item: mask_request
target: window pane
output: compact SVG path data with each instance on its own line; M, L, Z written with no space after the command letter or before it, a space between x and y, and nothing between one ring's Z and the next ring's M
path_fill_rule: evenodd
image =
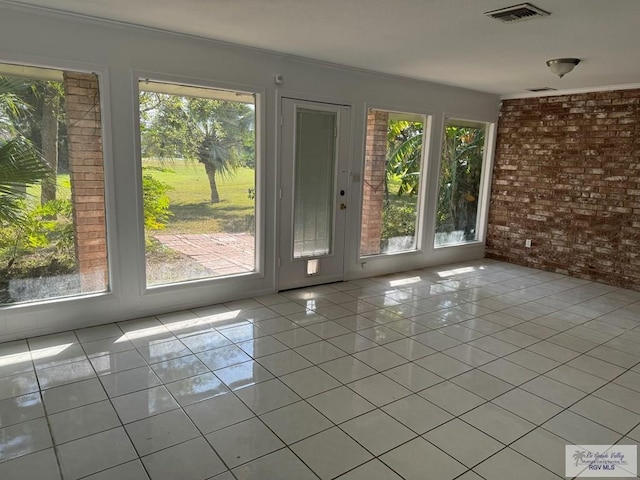
M149 286L246 273L255 270L255 98L252 94L143 81L140 85L140 125L146 256L146 278Z
M477 123L454 120L449 120L445 126L445 133L442 153L436 223L435 246L441 246L469 242L478 240L477 225L477 219L484 152L486 125Z
M367 123L361 239L361 256L402 252L415 250L417 246L416 237L421 176L425 120L423 116L376 110L369 110Z
M294 258L331 254L332 234L334 186L335 140L336 113L301 109L297 111L296 126L295 186L294 201Z
M108 287L108 263L105 218L105 207L99 82L97 76L92 74L0 64L0 304L23 302L106 291Z

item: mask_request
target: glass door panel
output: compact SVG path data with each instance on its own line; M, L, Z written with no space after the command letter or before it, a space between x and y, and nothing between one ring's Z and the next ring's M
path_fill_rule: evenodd
M332 247L334 193L335 136L337 113L330 112L299 109L296 116L294 213L294 258L326 255L331 253Z

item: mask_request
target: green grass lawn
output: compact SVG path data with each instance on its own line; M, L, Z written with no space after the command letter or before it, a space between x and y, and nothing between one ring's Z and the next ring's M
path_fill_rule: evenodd
M71 192L70 175L67 173L58 173L56 179L57 188L56 189L56 197L60 200L67 200L71 198ZM41 188L39 183L27 187L27 191L28 195L27 200L30 202L40 203Z
M203 165L189 162L144 160L145 173L149 173L157 180L170 185L171 189L166 193L170 200L170 217L165 229L147 232L147 282L152 285L212 276L212 272L189 256L166 248L150 237L157 234L236 232L255 232L255 201L249 197L249 190L254 188L255 169L239 168L232 175L216 177L221 202L210 204L210 185ZM75 260L68 266L55 257L55 250L39 248L34 252L29 251L19 255L18 261L13 262L12 276L27 278L72 273L75 269ZM71 196L70 174L57 174L57 199L68 200ZM41 190L40 184L28 187L28 203L34 206L39 205ZM8 261L2 257L3 251L0 247L0 263ZM0 288L0 304L4 301ZM0 276L0 287L3 280Z
M210 188L203 164L178 160L160 162L156 160L145 159L142 167L148 167L147 173L151 173L154 178L171 185L172 189L167 194L170 199L170 210L172 214L166 228L157 233L193 233L240 232L252 231L254 211L254 200L249 198L249 189L254 188L255 169L239 168L231 176L223 177L218 175L216 179L221 202L214 204L210 203Z
M210 193L209 182L203 165L196 162L187 162L180 160L163 161L143 159L143 167L148 167L147 171L156 179L171 185L172 189L168 193L170 200L170 210L172 214L165 229L153 232L162 233L203 233L252 231L252 218L255 210L254 201L249 198L248 192L254 185L255 170L248 168L238 168L233 175L226 177L217 176L218 189L221 201L216 204L209 203ZM389 201L391 205L402 206L411 206L415 208L417 197L406 195L400 196L396 195L401 182L399 178L392 178L389 184ZM57 174L58 199L70 199L70 183L69 174ZM39 199L40 186L32 186L28 190L34 200Z
M154 178L170 185L172 189L167 194L170 199L170 210L172 214L166 227L156 233L195 233L238 232L253 231L254 201L248 197L249 189L254 187L255 169L239 168L232 175L225 177L218 175L216 179L221 202L214 204L210 203L210 188L204 165L196 162L185 162L181 160L161 161L145 159L142 167L150 167L146 172L151 173ZM69 174L57 174L57 199L69 199L71 195L70 180ZM40 197L40 185L28 187L31 202L38 202Z
M170 215L166 228L147 232L147 272L149 285L183 280L187 278L202 278L212 274L194 259L164 247L160 242L151 238L155 235L168 234L193 234L227 232L255 232L255 200L249 197L249 190L254 188L255 169L239 168L230 177L217 176L218 191L221 201L215 204L210 203L210 188L203 164L179 161L162 161L145 159L143 163L144 171L172 188L166 193L170 200ZM384 213L386 238L414 234L416 197L408 195L397 196L400 178L391 178L389 184L388 203ZM58 186L57 197L61 199L69 199L71 195L69 174L58 174L57 179ZM33 186L28 189L31 203L37 204L40 197L40 186ZM41 263L46 264L52 263L47 256Z
M389 194L389 202L391 205L404 206L416 206L418 197L413 195L405 194L398 196L398 192L402 182L400 176L394 175L389 180L388 186Z

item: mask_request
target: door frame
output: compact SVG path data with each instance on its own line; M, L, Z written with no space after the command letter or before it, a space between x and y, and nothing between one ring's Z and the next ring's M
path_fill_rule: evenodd
M345 258L348 251L349 231L347 224L349 218L352 154L353 130L353 107L350 103L333 99L319 98L310 96L280 92L277 96L277 121L278 129L276 155L277 160L276 213L276 249L275 253L276 267L275 285L277 291L304 287L340 281L346 278L348 263ZM284 121L286 100L294 102L293 118L295 122L295 109L298 104L303 107L318 107L318 110L333 111L337 114L337 135L334 180L335 193L334 197L333 214L334 228L332 234L334 251L328 255L293 259L293 233L294 191L293 184L294 174L288 175L284 171L292 161L291 157L285 158L287 147L285 141L295 141L295 125L286 125ZM299 264L298 270L303 271L306 259L333 259L333 267L339 262L339 272L332 268L326 275L321 274L309 276L297 274L291 279L291 265ZM345 202L348 208L342 212L337 208L340 202ZM345 194L339 199L338 190L344 190ZM291 180L289 185L284 184L285 178ZM284 130L287 126L292 129L289 133ZM283 282L285 274L288 279ZM340 228L336 228L341 223Z

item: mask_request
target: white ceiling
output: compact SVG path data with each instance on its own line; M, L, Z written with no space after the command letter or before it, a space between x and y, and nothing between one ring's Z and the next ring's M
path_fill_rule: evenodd
M550 16L509 24L505 24L484 16L484 12L523 2L517 0L21 0L10 3L40 6L210 38L370 70L501 94L515 94L530 88L547 86L560 89L576 89L640 83L640 0L531 0L532 4L550 12ZM545 65L546 60L558 57L576 57L583 61L562 80L552 74Z

